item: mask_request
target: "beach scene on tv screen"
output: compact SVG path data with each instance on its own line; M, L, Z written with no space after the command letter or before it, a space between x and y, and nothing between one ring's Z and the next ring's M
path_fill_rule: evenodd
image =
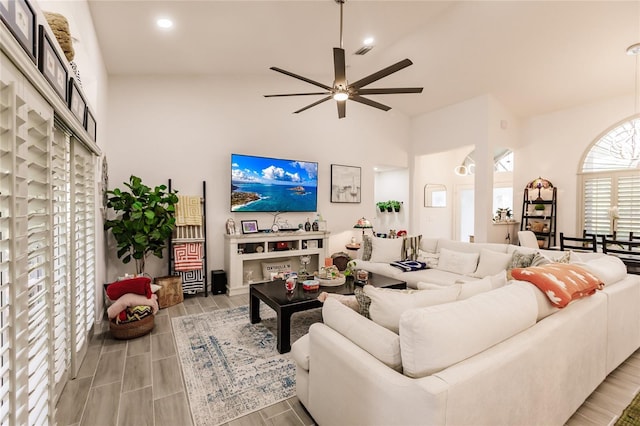
M312 212L317 210L317 176L318 168L317 163L233 154L231 160L231 207L231 211L264 212Z

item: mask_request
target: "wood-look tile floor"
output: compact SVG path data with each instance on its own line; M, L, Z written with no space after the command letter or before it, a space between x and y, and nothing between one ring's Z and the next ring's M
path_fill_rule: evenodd
M161 310L156 316L154 330L147 336L127 341L114 340L108 331L93 337L77 378L67 383L59 400L56 411L57 425L117 426L187 426L193 424L177 355L170 318L248 304L248 296L233 296L219 295L206 297L200 295L186 297L183 303ZM612 425L640 388L640 349L632 355L603 382L567 422L567 426L601 426ZM295 396L287 400L270 406L228 423L228 426L295 425L314 425L313 420ZM104 321L103 329L108 330L108 322Z
M174 317L239 306L248 305L248 295L229 297L225 295L207 296L185 296L184 302L166 309L161 309L156 316L154 329L150 334L136 339L121 341L113 339L108 331L108 322L104 321L102 326L107 332L95 335L90 344L77 378L67 383L56 406L56 421L58 425L117 426L188 426L193 424L170 321ZM228 426L286 425L299 426L315 424L297 398L293 397L288 400L277 403L259 411L229 422Z

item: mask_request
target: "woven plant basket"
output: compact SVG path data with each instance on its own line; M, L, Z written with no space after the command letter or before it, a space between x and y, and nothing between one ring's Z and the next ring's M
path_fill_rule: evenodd
M115 319L110 321L110 330L113 337L120 340L126 340L136 338L147 334L152 331L154 324L154 315L150 315L140 320L129 322L130 323L116 324Z
M157 292L159 308L166 308L177 304L183 302L184 298L181 276L177 275L173 276L156 277L154 281L156 285L160 285L162 287Z

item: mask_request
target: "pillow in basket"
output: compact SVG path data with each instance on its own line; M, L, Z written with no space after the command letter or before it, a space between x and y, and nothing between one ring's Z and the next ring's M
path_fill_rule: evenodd
M110 300L115 301L125 294L129 293L141 295L145 296L147 299L151 298L152 293L151 288L151 280L149 277L141 276L139 277L129 278L111 283L106 290L107 295Z

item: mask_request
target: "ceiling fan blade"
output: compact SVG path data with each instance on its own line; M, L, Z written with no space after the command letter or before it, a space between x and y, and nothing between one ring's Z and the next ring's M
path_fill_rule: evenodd
M407 67L413 64L411 60L405 59L399 62L361 79L349 85L349 87L354 88L360 88L372 83L389 75Z
M345 117L346 115L346 101L337 101L338 116L340 119Z
M403 94L418 93L422 93L423 88L377 88L373 89L359 89L357 94L364 95L389 94Z
M314 81L302 76L293 73L282 69L277 67L270 67L270 69L284 74L297 79L304 81L308 83L322 88L331 92L332 88L328 86L318 82Z
M314 92L312 93L304 93L284 94L262 95L265 97L278 97L297 96L316 95L327 95L331 93L329 92Z
M307 106L294 112L294 114L296 114L304 111L319 104L328 100L332 98L331 96L328 96Z
M335 86L341 86L346 88L346 75L345 68L346 70L345 59L345 53L344 49L340 48L333 48L334 58L334 64Z
M382 110L387 111L391 109L391 107L385 105L357 95L351 95L349 99L369 106L377 108Z

